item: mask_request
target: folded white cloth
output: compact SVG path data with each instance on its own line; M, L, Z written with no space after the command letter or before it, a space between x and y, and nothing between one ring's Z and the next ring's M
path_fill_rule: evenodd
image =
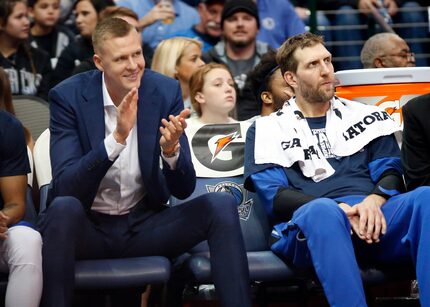
M255 149L255 164L273 163L285 167L289 167L297 161L305 177L311 178L316 182L323 180L333 174L334 170L324 156L314 138L307 122L298 108L294 97L285 103L282 109L268 116L257 119L256 124ZM389 135L401 129L386 111L376 106L371 106L340 98L334 97L331 101L329 109L326 114L326 134L331 146L331 151L333 155L341 157L349 156L359 151L373 140L381 136Z

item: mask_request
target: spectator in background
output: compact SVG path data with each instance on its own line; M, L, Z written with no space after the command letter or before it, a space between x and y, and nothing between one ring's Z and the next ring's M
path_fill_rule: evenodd
M54 71L52 86L53 86L72 75L74 69L83 61L92 58L94 53L92 43L91 36L98 22L99 17L98 14L105 8L109 6L115 6L114 0L79 0L75 2L74 7L76 19L76 25L80 33L75 42L71 42L63 51L60 56L56 67Z
M400 67L415 67L415 55L411 51L407 44L401 37L396 34L390 33L378 33L369 38L365 43L361 51L360 57L363 68L377 68Z
M343 42L333 48L335 57L341 58L335 65L336 70L353 69L361 68L361 64L359 59L362 43L368 36L368 29L353 28L362 25L368 25L369 18L373 18L370 9L379 10L378 1L360 0L321 0L316 2L318 10L337 10L341 11L348 10L360 10L363 14L358 12L352 13L343 13L327 15L332 26L342 26L346 28L332 31L332 37L335 42ZM428 6L428 0L416 0L412 1L404 0L382 0L389 14L392 18L393 23L410 24L414 22L415 26L407 26L395 28L396 32L404 39L419 39L428 38L428 33L426 27L421 26L426 23L426 18L421 5ZM417 42L409 44L414 53L425 53L423 43ZM417 59L417 66L427 66L426 59ZM408 11L399 11L399 9L405 9Z
M221 15L225 0L203 0L198 4L197 8L200 18L200 22L188 29L181 31L176 32L168 37L175 37L179 36L192 38L200 40L203 44L202 52L206 52L207 51L217 43L218 43L221 37L222 32L221 27Z
M277 48L289 37L305 32L305 25L296 12L289 0L256 0L256 2L259 14L260 27L257 39L268 44L273 48Z
M52 70L48 54L42 50L31 47L27 43L30 31L30 23L28 17L28 8L25 0L2 0L0 3L0 66L3 67L9 78L11 89L13 95L36 95L47 100L47 96Z
M204 65L204 63L201 58L202 54L202 45L200 41L194 39L182 37L177 37L164 40L156 48L151 68L155 71L169 77L177 79L180 83L182 94L182 98L184 103L184 107L192 109L190 99L189 82L192 74L199 68Z
M317 21L317 33L323 36L326 42L332 42L333 39L331 30L327 30L326 27L330 26L330 22L327 16L321 11L321 7L320 10L317 10L316 23ZM294 5L296 13L305 24L306 26L310 27L310 23L311 11L309 10L308 1L304 0L291 0L292 5ZM331 47L327 49L331 52Z
M112 17L120 18L135 26L137 30L140 30L138 20L137 14L128 8L124 7L116 6L108 6L100 12L99 17L99 22L106 18L114 18ZM84 60L77 66L73 69L72 75L94 69L96 69L96 67L92 57L91 57ZM148 44L143 42L142 45L142 50L144 55L145 63L145 68L150 68L152 60L153 54L153 50Z
M276 51L271 50L262 56L260 63L248 74L247 82L249 82L257 101L261 104L261 116L266 116L280 109L287 100L294 96L294 90L287 84L282 75L278 64L276 60ZM251 119L255 120L256 118Z
M48 53L51 59L51 64L52 68L55 68L58 58L63 50L73 41L75 36L73 32L64 26L58 24L60 13L60 0L28 0L29 10L29 14L33 21L30 33L30 42L33 47L42 49Z
M187 120L187 124L191 125L195 123L206 124L224 124L238 122L230 116L230 112L235 108L236 100L236 93L234 80L229 70L225 65L216 63L209 63L200 68L191 76L190 83L190 92L192 105L197 114L198 118L192 118Z
M404 126L401 152L402 154L402 162L407 190L409 191L421 186L430 186L430 127L429 123L430 105L430 94L426 94L412 99L402 107L403 121Z
M12 95L11 91L10 82L7 74L1 66L0 69L0 108L1 110L5 110L11 114L15 114L15 113L12 100Z
M231 71L238 89L238 96L235 113L235 118L239 120L245 120L261 113L261 106L256 100L251 89L246 84L246 79L248 72L252 70L260 61L261 56L271 48L265 43L256 40L257 35L260 24L257 6L252 0L230 0L225 3L223 10L221 22L223 39L206 53L203 55L203 59L206 63L213 62L222 63L226 65Z
M0 272L9 273L4 306L9 307L38 307L42 291L43 280L42 275L42 260L41 256L42 242L40 234L25 222L21 221L25 214L26 202L27 174L31 171L27 153L26 140L28 136L20 123L13 115L12 97L9 80L4 70L0 66L0 190Z
M8 76L2 67L0 67L0 110L4 110L14 115L16 114L14 109L10 84ZM28 147L32 152L34 145L34 141L32 136L29 130L25 127L23 127L26 141Z
M154 50L157 47L158 43L168 37L173 33L188 29L194 25L199 23L200 19L196 9L179 0L120 0L116 2L120 6L128 7L138 14L139 18L139 26L143 29L142 34L143 41L149 44Z

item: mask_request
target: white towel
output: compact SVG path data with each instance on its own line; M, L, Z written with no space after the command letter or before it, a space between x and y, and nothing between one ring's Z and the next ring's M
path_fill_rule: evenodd
M316 182L326 179L335 172L324 156L314 138L306 120L297 106L294 97L285 103L280 111L273 113L269 116L259 118L256 122L255 151L255 164L273 163L285 167L289 167L297 161L304 176L311 178ZM340 98L334 97L326 114L326 134L331 146L331 152L336 156L343 157L352 155L360 150L373 140L381 136L389 135L400 129L399 125L391 118L387 112L376 106L370 106Z

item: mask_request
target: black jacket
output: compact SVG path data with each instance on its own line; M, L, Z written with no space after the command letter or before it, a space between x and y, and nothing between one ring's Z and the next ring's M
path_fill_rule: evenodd
M430 186L430 123L429 119L430 105L430 94L426 94L415 98L409 101L402 109L404 127L401 152L402 154L402 163L404 171L404 176L408 191L412 190L422 185Z
M34 36L30 35L30 44L35 48L42 49L48 53L51 59L51 64L53 68L54 68L58 59L62 52L70 43L75 41L75 36L73 32L67 28L58 24L49 35L50 41L49 48L44 50L43 42L40 40L44 40L47 36Z
M52 70L49 55L45 52L27 45L20 45L16 53L6 59L0 52L0 65L6 72L8 74L11 85L12 95L36 95L47 101L47 96L52 75Z
M53 82L51 86L52 87L58 83L72 75L72 73L76 66L78 66L82 61L92 57L94 53L92 44L90 40L79 37L76 42L72 42L64 49L59 58L53 74Z

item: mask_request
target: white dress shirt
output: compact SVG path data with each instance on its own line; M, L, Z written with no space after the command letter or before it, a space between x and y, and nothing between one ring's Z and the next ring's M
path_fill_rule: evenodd
M109 160L115 161L101 181L98 191L91 209L101 213L112 215L121 215L129 213L132 208L145 196L146 192L141 175L138 152L137 129L135 124L127 137L125 145L116 142L113 133L117 124L117 108L114 104L107 90L103 73L102 84L104 108L105 134L104 143ZM171 169L175 169L178 156L170 158L162 158L167 162Z
M144 196L146 192L142 180L138 155L138 148L136 123L127 137L125 145L116 142L113 136L113 132L117 124L117 108L114 104L107 90L103 73L103 81L102 85L103 93L104 110L105 132L105 137L104 142L108 157L112 161L116 160L107 172L100 185L91 209L105 214L116 215L120 215L127 214Z

